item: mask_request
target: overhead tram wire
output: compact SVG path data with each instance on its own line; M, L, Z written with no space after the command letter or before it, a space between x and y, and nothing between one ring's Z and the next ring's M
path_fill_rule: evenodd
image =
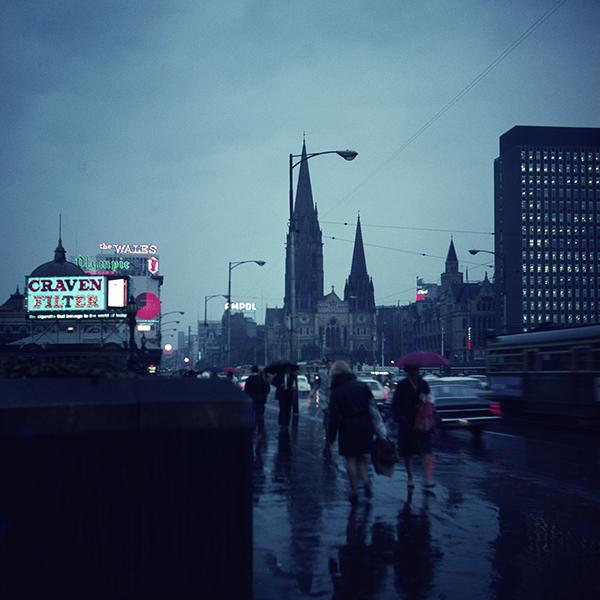
M403 249L371 243L363 242L364 247L365 246L397 252L430 258L445 260L447 256L442 256L414 250ZM462 260L461 263L467 265L472 265L476 267L484 267L493 268L493 266L488 263L479 263L471 261ZM336 241L341 241L354 244L355 240L348 239L332 236L323 235L323 239L328 239Z
M410 287L404 290L376 298L376 303L380 301L385 300L392 297L397 297L403 294L405 294L409 292L414 292L415 290L415 286Z
M454 96L395 151L385 160L327 211L322 215L325 216L335 210L396 158L468 93L519 46L540 26L556 12L568 0L558 0L537 19L518 37L510 44L484 69L469 83Z
M467 230L426 227L404 226L373 224L366 224L361 221L361 227L379 228L386 229L392 229L412 231L441 232L444 233L456 233L478 235L487 235L494 236L494 232L484 231ZM330 221L322 221L320 223L332 225L355 226L355 223L351 223L346 221L342 222Z

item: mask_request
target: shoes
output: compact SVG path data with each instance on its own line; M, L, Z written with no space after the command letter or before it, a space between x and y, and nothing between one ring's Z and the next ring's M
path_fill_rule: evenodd
M365 495L367 498L371 498L373 497L373 493L371 485L365 485Z
M435 496L435 483L429 483L424 486L425 494Z
M349 500L352 505L355 506L358 504L358 495L357 493L353 493L349 495Z

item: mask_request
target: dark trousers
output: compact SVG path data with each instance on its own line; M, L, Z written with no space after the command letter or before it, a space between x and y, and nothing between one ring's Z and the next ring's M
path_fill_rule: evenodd
M299 414L299 395L297 390L293 392L293 405L292 407L294 416Z
M260 435L264 430L264 425L265 403L260 403L254 402L253 405L254 424L254 428Z
M278 422L280 426L284 427L288 427L290 422L292 405L290 398L284 398L279 400L279 413Z

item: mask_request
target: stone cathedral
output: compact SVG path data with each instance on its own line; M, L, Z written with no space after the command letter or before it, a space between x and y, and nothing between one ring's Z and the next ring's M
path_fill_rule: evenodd
M296 227L295 254L296 276L296 303L297 311L296 336L299 360L344 359L354 362L373 362L375 348L375 305L373 284L367 270L360 220L358 216L350 273L346 281L342 300L332 285L330 293L324 294L323 246L317 207L313 199L305 142L302 148L302 160L299 170L294 209L294 220ZM267 321L280 317L282 323L289 323L290 303L290 246L288 238L286 258L285 300L283 309L267 309L280 312L279 316L274 312L267 316Z

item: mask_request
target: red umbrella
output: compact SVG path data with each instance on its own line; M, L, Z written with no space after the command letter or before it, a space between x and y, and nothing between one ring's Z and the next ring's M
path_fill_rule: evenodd
M226 373L232 373L234 374L238 372L238 369L233 367L226 367L222 370Z
M449 367L450 365L449 361L444 357L434 352L427 352L421 351L417 352L412 352L403 356L394 363L402 368L408 365L413 365L421 367L433 367L440 366Z

